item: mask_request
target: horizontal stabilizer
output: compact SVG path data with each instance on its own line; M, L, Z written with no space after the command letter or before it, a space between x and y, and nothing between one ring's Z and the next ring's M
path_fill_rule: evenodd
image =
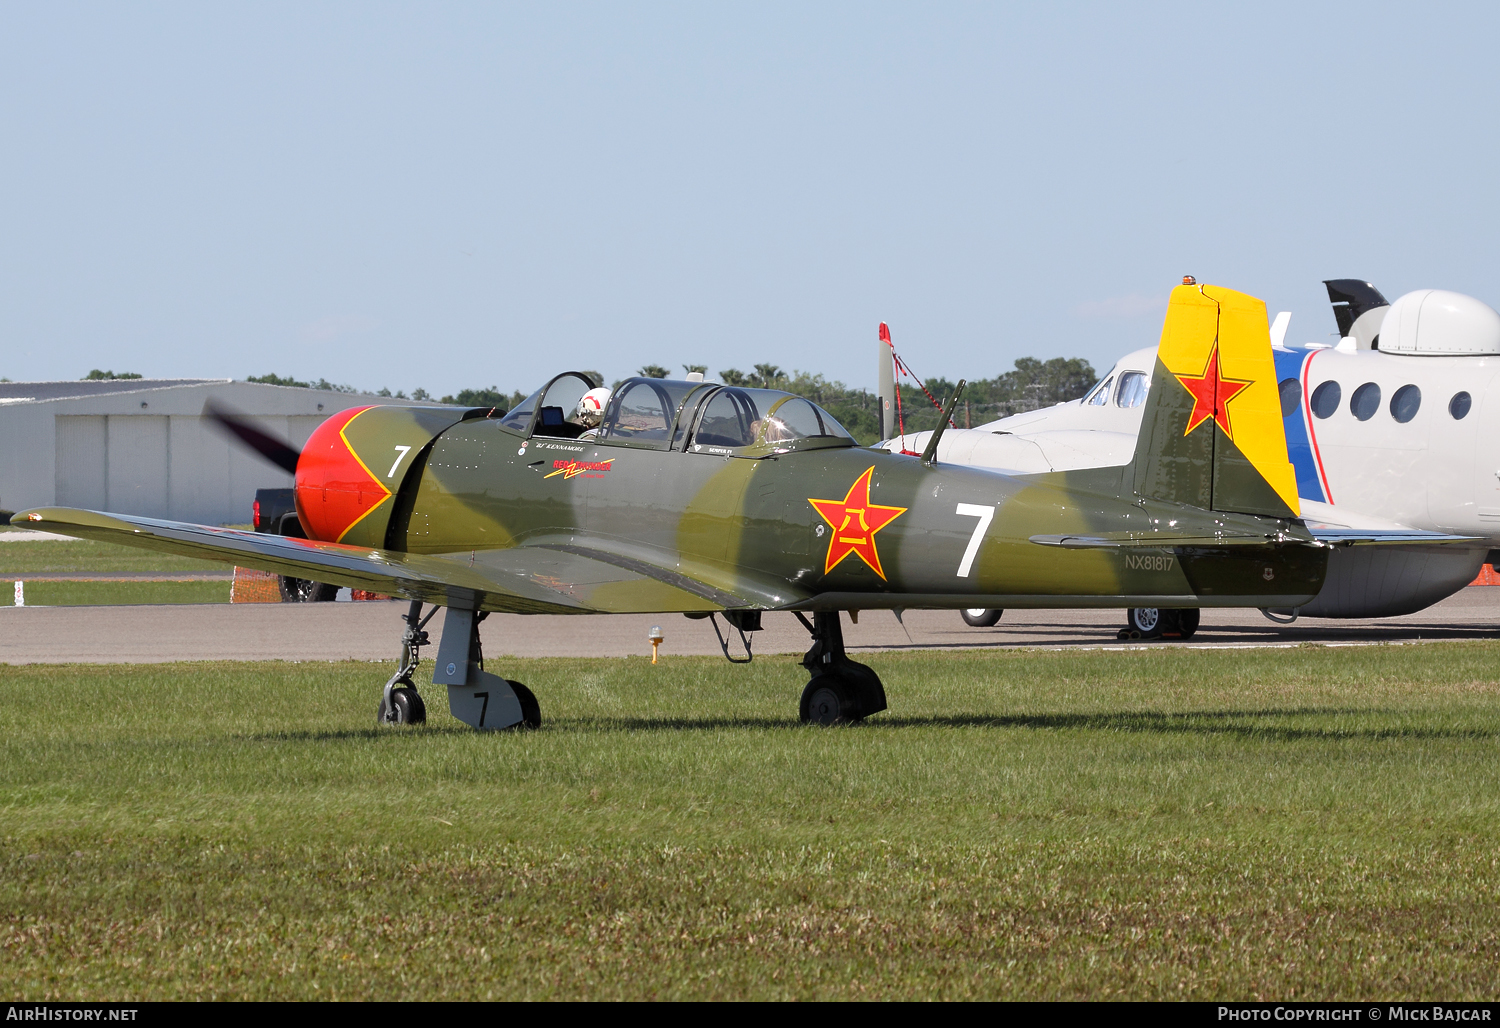
M1283 542L1305 543L1305 539L1297 536L1259 533L1255 534L1230 534L1206 536L1195 536L1163 534L1140 535L1121 533L1104 533L1093 535L1035 535L1028 538L1034 544L1072 549L1165 548L1185 546L1198 547L1260 546Z
M1471 544L1484 541L1481 537L1448 534L1415 530L1369 530L1311 527L1309 530L1316 540L1327 545L1354 545Z

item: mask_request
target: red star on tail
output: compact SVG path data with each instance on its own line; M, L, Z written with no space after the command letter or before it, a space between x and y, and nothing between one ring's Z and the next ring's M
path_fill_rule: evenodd
M873 465L854 482L843 500L809 499L809 501L833 530L825 563L825 575L832 570L851 553L856 554L884 580L884 575L874 537L877 532L907 510L906 508L873 504L868 499Z
M1215 341L1201 376L1173 375L1193 397L1194 404L1185 434L1189 434L1205 421L1213 420L1220 426L1228 437L1233 440L1230 416L1227 406L1228 402L1250 384L1251 380L1236 380L1223 377L1220 362L1218 345Z

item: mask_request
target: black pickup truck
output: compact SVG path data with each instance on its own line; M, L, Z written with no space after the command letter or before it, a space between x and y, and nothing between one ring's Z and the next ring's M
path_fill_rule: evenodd
M293 490L289 488L257 489L253 509L253 527L255 531L301 538L306 537L295 509ZM284 602L325 602L334 600L338 592L337 586L280 575L279 589Z

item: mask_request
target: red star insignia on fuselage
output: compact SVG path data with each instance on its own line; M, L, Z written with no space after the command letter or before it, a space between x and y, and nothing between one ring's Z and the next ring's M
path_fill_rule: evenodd
M868 499L873 465L854 482L843 500L813 499L808 500L833 530L825 563L825 574L831 571L851 553L856 554L883 579L885 579L874 537L876 533L907 510L908 508L873 504Z
M1230 416L1227 406L1228 402L1249 385L1252 381L1228 379L1223 376L1219 356L1218 342L1214 343L1203 373L1199 377L1173 373L1175 377L1194 398L1194 406L1184 435L1189 434L1205 421L1214 420L1229 438L1233 439Z

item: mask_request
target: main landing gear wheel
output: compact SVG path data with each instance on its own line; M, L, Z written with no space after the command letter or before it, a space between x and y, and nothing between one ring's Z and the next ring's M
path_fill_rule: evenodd
M1127 625L1125 638L1154 638L1160 635L1162 631L1162 611L1157 608L1132 608L1127 610Z
M536 729L540 727L541 722L539 704L537 699L530 689L518 681L507 680L512 690L515 694L520 704L523 720L513 727L518 728Z
M961 614L964 622L971 627L992 627L999 622L1003 613L1003 609L990 609L975 608L971 609L962 609Z
M415 688L409 685L404 685L391 690L390 708L382 698L378 715L379 722L383 724L425 724L426 716L425 702Z
M847 723L858 719L858 704L847 687L838 676L831 674L820 674L812 678L804 689L800 700L800 719L806 723L826 726Z
M882 682L870 667L849 659L845 653L839 612L816 612L811 623L801 614L796 614L813 635L813 644L801 662L813 676L803 691L799 707L800 719L805 723L824 725L846 724L858 721L887 708Z
M1200 610L1196 608L1170 609L1146 608L1133 608L1127 611L1127 627L1119 632L1118 638L1126 639L1163 637L1189 639L1197 632L1200 620Z
M279 591L283 602L330 602L336 600L338 586L285 576L279 576Z
M1178 636L1185 640L1191 638L1197 631L1200 621L1200 610L1196 608L1186 608L1164 612L1171 616L1171 621L1175 623L1166 629L1168 633L1175 631Z

